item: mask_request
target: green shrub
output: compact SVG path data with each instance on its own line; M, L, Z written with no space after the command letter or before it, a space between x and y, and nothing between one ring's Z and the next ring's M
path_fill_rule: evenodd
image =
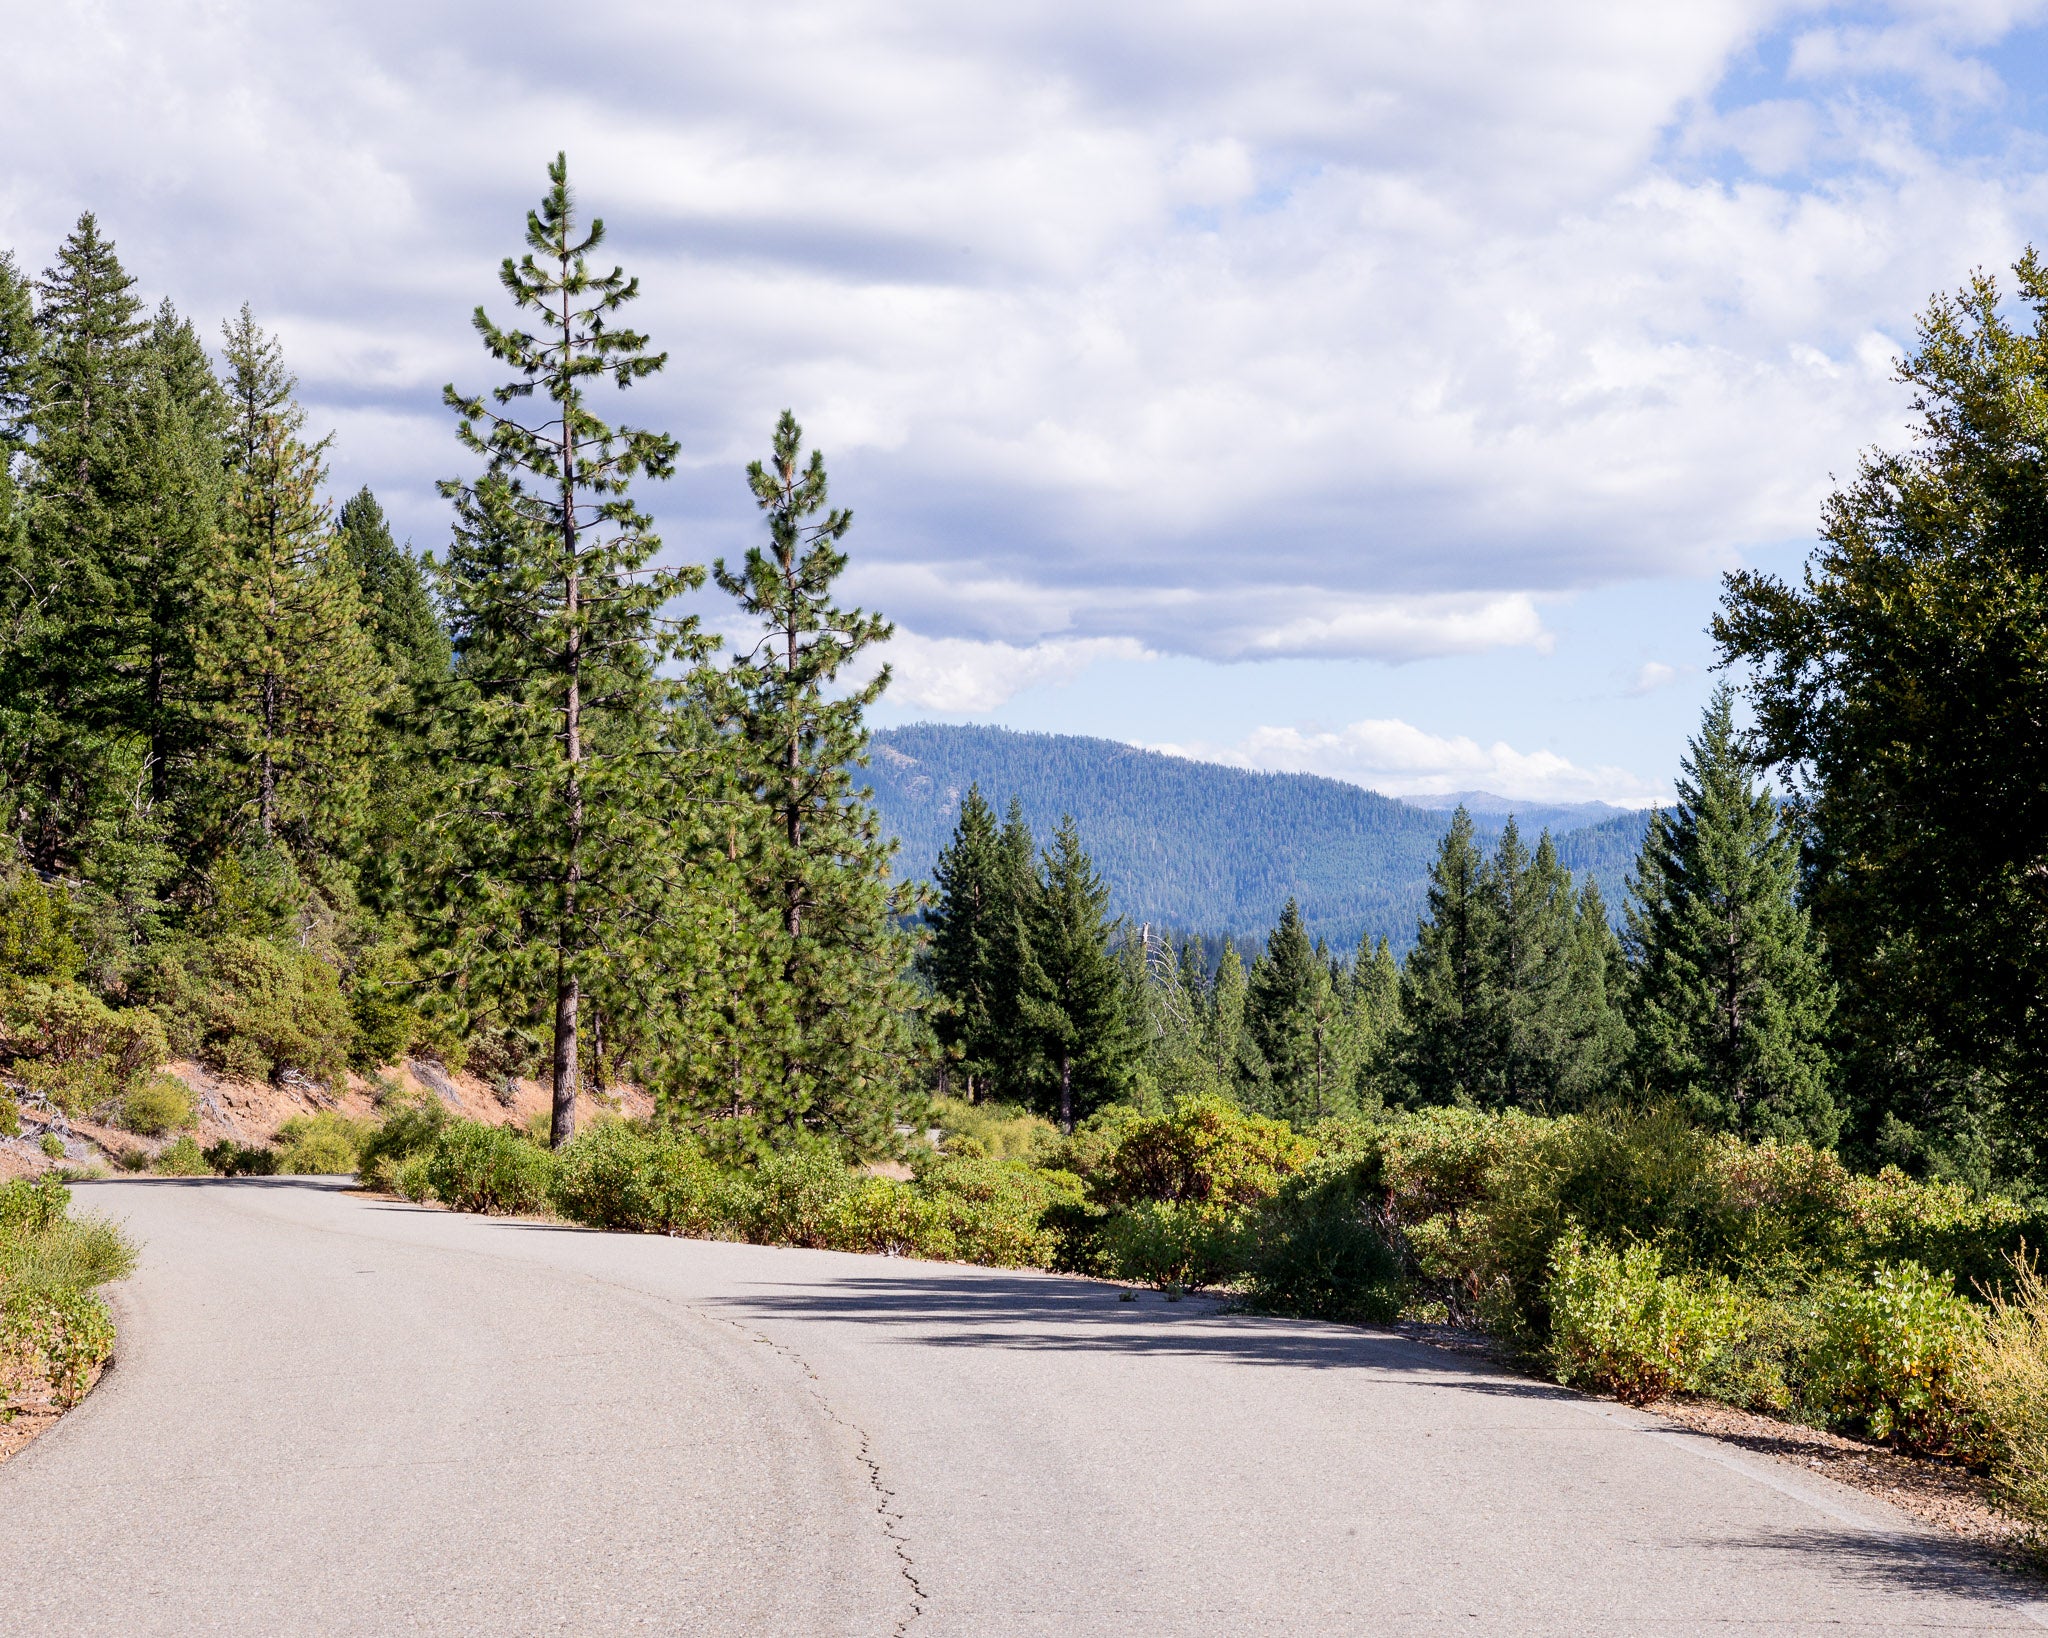
M65 1216L70 1200L70 1192L59 1180L47 1176L37 1179L16 1179L0 1185L0 1237L16 1238L45 1231Z
M0 876L0 979L70 980L77 977L85 963L77 935L77 917L67 888L60 884L45 884L32 870L17 869Z
M163 1023L146 1007L112 1008L75 982L21 983L0 989L0 1058L11 1059L23 1084L69 1114L83 1113L116 1097L142 1077L153 1074L169 1054Z
M1247 1304L1264 1311L1340 1321L1385 1322L1398 1317L1406 1287L1402 1259L1359 1164L1339 1161L1289 1178L1253 1220L1245 1287Z
M287 1175L338 1175L354 1172L368 1131L365 1125L330 1110L311 1115L289 1117L276 1133L276 1170Z
M399 1061L408 1051L420 1029L419 1013L411 998L416 994L417 975L397 946L382 942L363 951L353 965L348 986L347 1001L351 1031L349 1058L352 1065L366 1072Z
M45 1156L54 1159L62 1159L66 1154L66 1146L62 1138L53 1132L45 1132L39 1141L38 1147Z
M553 1193L556 1209L571 1220L596 1228L704 1236L738 1232L730 1221L732 1191L720 1169L685 1139L629 1121L600 1121L579 1134L558 1153Z
M1799 1392L1806 1407L1833 1425L1916 1454L1949 1451L1964 1429L1965 1376L1982 1333L1982 1319L1973 1305L1953 1293L1947 1280L1911 1262L1880 1268L1867 1285L1843 1280L1820 1290L1815 1303L1818 1335L1800 1367Z
M356 1158L359 1180L366 1189L394 1190L396 1169L402 1162L430 1151L450 1119L444 1105L437 1099L394 1102L386 1119L363 1138Z
M21 1388L38 1375L48 1382L53 1402L61 1409L73 1405L90 1384L94 1371L111 1355L115 1338L111 1317L103 1300L90 1290L62 1287L6 1291L0 1306L0 1421L12 1419Z
M1060 1241L1058 1212L1079 1209L1084 1197L1079 1179L1070 1174L1030 1166L1019 1160L940 1156L920 1160L914 1192L934 1205L938 1227L925 1256L960 1259L988 1266L1048 1266L1054 1261Z
M18 1102L11 1096L0 1091L0 1137L19 1137L21 1128Z
M416 1203L426 1203L434 1198L431 1174L432 1150L407 1156L391 1167L391 1190L406 1200Z
M451 1121L438 1137L427 1162L426 1175L436 1197L456 1210L493 1214L537 1214L547 1210L554 1158L510 1128L467 1120Z
M1184 1201L1146 1200L1106 1218L1101 1233L1105 1269L1112 1277L1147 1283L1166 1290L1193 1289L1228 1283L1243 1271L1250 1238L1240 1214L1224 1206Z
M159 1175L181 1177L207 1176L210 1171L205 1155L194 1137L185 1133L158 1153L151 1169Z
M273 1149L263 1146L246 1146L229 1139L223 1139L204 1150L204 1159L211 1170L222 1176L275 1176L279 1170L278 1155Z
M1036 1162L1048 1155L1059 1145L1060 1135L1053 1123L1018 1106L1000 1103L970 1103L959 1099L940 1097L931 1100L931 1122L941 1128L950 1151L962 1140L978 1145L982 1154L991 1159Z
M1554 1246L1546 1294L1551 1321L1548 1358L1559 1382L1609 1393L1629 1404L1646 1404L1678 1392L1709 1392L1738 1373L1741 1347L1752 1322L1751 1305L1726 1277L1666 1275L1658 1248L1638 1241L1618 1253L1572 1230Z
M1984 1459L1992 1481L2009 1508L2038 1532L2048 1532L2048 1287L2037 1266L2022 1253L2013 1262L2009 1285L1991 1290L1984 1334L1965 1371L1962 1389L1975 1430L1976 1452Z
M756 1243L830 1248L830 1229L839 1200L857 1186L857 1177L832 1150L821 1148L765 1156L751 1172L735 1176L732 1196L734 1217L744 1237Z
M182 1082L169 1075L154 1075L131 1086L121 1098L119 1109L119 1125L142 1136L158 1136L197 1125L197 1114L191 1092Z
M1132 1121L1123 1129L1093 1189L1098 1199L1109 1206L1127 1206L1142 1202L1183 1202L1199 1206L1235 1207L1254 1204L1275 1194L1283 1177L1300 1168L1311 1156L1311 1145L1283 1122L1248 1113L1216 1096L1186 1100L1164 1116Z
M947 1218L946 1205L902 1182L887 1178L863 1177L832 1201L822 1228L821 1241L838 1250L943 1260L956 1257L960 1249Z

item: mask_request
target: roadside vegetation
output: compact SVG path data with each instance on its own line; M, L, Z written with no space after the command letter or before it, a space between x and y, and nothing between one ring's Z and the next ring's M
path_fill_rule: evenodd
M134 1249L110 1222L70 1213L70 1191L53 1177L0 1183L0 1425L12 1424L20 1414L67 1410L90 1386L113 1351L114 1327L98 1288L129 1273L134 1265Z

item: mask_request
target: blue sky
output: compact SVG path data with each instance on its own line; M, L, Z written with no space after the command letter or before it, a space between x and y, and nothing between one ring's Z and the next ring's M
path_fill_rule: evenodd
M145 285L211 326L246 299L283 340L317 426L332 428L336 489L368 482L423 548L446 537L434 480L463 471L439 389L493 380L468 327L557 147L646 293L639 318L673 361L624 411L683 440L678 479L648 496L676 560L735 553L755 528L740 472L787 404L830 457L838 500L855 508L853 591L900 622L884 722L931 716L1108 735L1254 765L1323 771L1383 789L1643 801L1663 794L1712 677L1705 627L1725 568L1797 569L1827 490L1867 446L1905 438L1909 406L1889 373L1928 294L2010 261L2048 219L2048 4L1582 0L1417 7L1406 0L1159 1L968 8L925 0L785 4L590 0L562 41L556 11L518 5L161 0L150 8L0 0L0 244L39 268L82 207L94 208Z

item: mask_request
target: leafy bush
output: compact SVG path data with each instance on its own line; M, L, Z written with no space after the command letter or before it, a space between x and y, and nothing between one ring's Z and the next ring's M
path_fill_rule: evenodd
M60 884L45 884L33 871L18 869L0 876L0 978L67 980L77 977L85 963L77 936L77 917L67 888Z
M432 1155L430 1151L406 1156L391 1168L391 1187L400 1197L415 1203L425 1203L434 1197L430 1171Z
M1242 1272L1250 1239L1241 1214L1223 1206L1186 1201L1145 1200L1106 1219L1101 1229L1104 1267L1112 1277L1144 1282L1166 1290L1193 1289L1227 1283Z
M426 1164L426 1176L437 1198L457 1210L493 1214L537 1214L547 1210L554 1158L509 1128L468 1120L451 1121L438 1137Z
M265 1146L246 1146L229 1139L223 1139L208 1147L202 1156L211 1170L222 1176L275 1176L279 1168L277 1152Z
M135 1251L112 1224L99 1219L73 1219L68 1215L69 1191L51 1178L0 1185L0 1422L12 1418L24 1390L43 1382L59 1407L73 1403L111 1352L114 1339L111 1320L94 1287L132 1271Z
M948 1149L958 1154L961 1141L977 1145L981 1153L990 1159L1038 1162L1058 1146L1061 1134L1053 1123L1018 1106L1000 1103L970 1103L959 1099L940 1097L931 1100L932 1121L942 1129Z
M830 1149L820 1148L765 1156L751 1174L737 1175L732 1196L735 1220L746 1238L757 1243L831 1248L831 1229L839 1202L857 1186L857 1176Z
M336 1175L354 1172L369 1130L361 1123L329 1110L307 1116L294 1116L283 1122L276 1135L276 1169L287 1175Z
M1551 1319L1549 1362L1559 1382L1606 1392L1638 1406L1681 1392L1709 1392L1735 1375L1741 1345L1752 1324L1751 1306L1727 1277L1664 1275L1658 1248L1638 1241L1619 1252L1588 1241L1575 1229L1554 1246L1546 1296Z
M357 1154L357 1173L364 1188L394 1189L396 1169L402 1162L429 1152L450 1120L446 1108L438 1099L396 1102L385 1120L363 1138Z
M1406 1287L1402 1258L1367 1183L1370 1174L1357 1163L1337 1161L1288 1178L1254 1218L1245 1286L1247 1304L1261 1310L1342 1321L1385 1322L1398 1317Z
M602 1121L581 1132L559 1152L553 1189L554 1204L566 1218L596 1228L704 1236L731 1230L731 1189L719 1169L693 1145L679 1137L628 1121Z
M153 1074L169 1054L162 1022L146 1008L111 1008L76 982L21 983L0 989L0 1058L13 1060L22 1084L70 1114L78 1114L116 1097L142 1077Z
M66 1147L63 1139L53 1132L45 1132L39 1141L38 1147L45 1156L54 1159L62 1159L66 1154Z
M195 1138L186 1133L160 1151L152 1165L152 1170L159 1175L183 1177L206 1176L211 1170L205 1156Z
M314 950L236 932L159 950L139 983L140 994L168 1020L172 1042L222 1073L253 1080L269 1079L289 1068L330 1083L342 1074L354 1039L354 1025L336 968Z
M0 1091L0 1137L19 1137L21 1128L18 1102L11 1096Z
M865 1177L831 1202L821 1239L837 1250L944 1260L959 1256L959 1248L943 1202L891 1178Z
M1983 1328L1978 1310L1951 1290L1948 1282L1909 1262L1880 1268L1867 1285L1843 1280L1822 1289L1815 1304L1818 1336L1801 1364L1799 1389L1805 1405L1834 1425L1917 1454L1949 1451L1964 1428L1965 1377Z
M119 1125L142 1136L156 1136L197 1125L197 1115L191 1092L182 1082L169 1075L156 1075L132 1085L122 1097L119 1108Z
M1070 1174L1028 1166L1020 1160L941 1156L920 1162L914 1193L932 1203L940 1231L929 1247L915 1254L960 1259L988 1266L1046 1266L1054 1259L1059 1242L1058 1211L1078 1209L1084 1195L1079 1179Z
M1186 1100L1164 1116L1132 1121L1121 1131L1093 1189L1098 1199L1113 1207L1145 1202L1176 1202L1224 1207L1251 1205L1274 1194L1284 1176L1299 1169L1312 1155L1311 1145L1283 1122L1248 1113L1216 1096Z
M2048 1531L2048 1287L2037 1266L2021 1252L2012 1265L2010 1285L1991 1291L1983 1338L1964 1372L1963 1390L1976 1431L1977 1451L1985 1459L1991 1478L2007 1505L2038 1531Z

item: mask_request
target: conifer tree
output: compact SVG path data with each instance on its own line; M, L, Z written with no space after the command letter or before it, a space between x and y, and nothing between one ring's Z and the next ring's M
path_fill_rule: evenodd
M997 1036L1006 1011L1002 989L1001 948L1014 907L1005 886L996 817L975 783L962 801L952 840L937 858L934 875L937 899L929 915L931 939L921 959L925 973L947 1005L933 1017L935 1030L951 1061L958 1066L969 1102L986 1095L1001 1048Z
M122 776L109 725L120 721L126 688L111 661L120 651L124 613L133 597L113 547L124 428L144 366L146 323L130 277L89 211L79 221L37 283L33 363L25 372L33 388L32 518L11 597L1 735L15 828L35 865L46 872L77 865L78 843Z
M33 436L34 383L39 339L35 315L33 285L19 268L11 251L0 250L0 485L14 478L17 459L26 451Z
M1549 1114L1577 1107L1601 1090L1618 1066L1617 1028L1608 997L1604 966L1594 968L1591 957L1606 946L1582 926L1582 907L1546 831L1532 857L1523 846L1511 818L1487 872L1496 907L1497 947L1493 978L1499 1099L1511 1105Z
M355 575L365 625L376 646L382 663L408 694L446 679L452 658L448 633L434 606L421 562L408 547L397 544L374 493L366 485L340 506L336 519L336 546Z
M1257 1054L1247 1038L1246 1021L1249 985L1243 962L1233 940L1226 938L1208 999L1206 1041L1209 1058L1220 1085L1237 1096L1251 1078L1247 1073L1247 1053Z
M1246 1005L1246 1026L1266 1071L1263 1112L1301 1124L1349 1108L1353 1063L1327 951L1311 945L1296 901L1290 898L1252 975Z
M1470 816L1460 805L1432 866L1426 911L1402 974L1401 1005L1404 1023L1400 1054L1403 1073L1418 1099L1425 1104L1492 1103L1497 1075L1494 966L1498 947L1498 913Z
M1345 978L1343 1000L1348 1016L1354 1062L1353 1097L1360 1106L1370 1111L1382 1107L1392 1093L1393 1050L1400 1033L1400 968L1393 955L1388 941L1383 935L1374 946L1363 939Z
M768 545L752 547L737 570L717 561L714 579L760 627L756 641L736 656L721 678L722 710L763 813L754 894L778 920L776 959L791 1021L758 1114L764 1131L824 1130L860 1150L883 1142L917 1060L906 977L913 951L895 919L915 908L914 895L889 884L894 842L882 836L868 789L855 787L850 768L864 763L867 743L864 713L889 684L886 664L866 682L847 686L844 674L862 654L894 631L886 620L834 602L852 513L831 506L823 456L815 450L805 459L800 426L786 410L775 429L770 460L749 465L749 484L768 525Z
M639 288L620 268L595 273L588 258L604 241L601 219L580 230L562 156L555 158L541 207L527 215L526 254L502 263L500 282L533 331L497 325L480 306L473 322L490 355L512 373L488 398L445 390L463 444L487 463L477 481L443 483L457 510L456 536L437 578L460 663L442 715L449 812L431 839L431 866L445 885L432 937L451 947L469 983L532 1000L552 1016L552 1142L569 1139L580 1083L581 996L594 979L628 988L616 970L637 963L644 931L667 890L665 832L657 801L663 717L677 690L657 669L662 659L701 652L692 623L662 619L663 605L703 580L698 569L649 570L660 542L630 493L635 478L669 476L677 447L665 434L608 425L594 410L591 391L606 379L621 390L661 369L667 359L618 319Z
M1070 1133L1077 1119L1124 1094L1143 1043L1128 1014L1127 986L1111 947L1119 924L1108 918L1109 889L1095 871L1071 818L1064 818L1044 856L1040 886L1032 904L1020 1012L1047 1072L1036 1101Z
M263 846L286 845L308 875L342 855L353 841L367 794L372 714L384 692L386 676L366 635L353 572L335 544L322 494L325 441L308 443L279 345L262 331L245 304L237 320L223 327L232 411L226 566L213 594L204 643L208 683L216 701L213 754L218 758L230 832L250 826Z
M1842 1118L1828 1087L1828 1065L1821 1043L1835 1000L1804 910L1796 901L1796 840L1737 743L1729 688L1716 690L1682 765L1677 806L1654 814L1638 864L1626 920L1634 981L1635 1069L1648 1096L1675 1099L1705 1124L1751 1137L1796 1138L1831 1145Z

